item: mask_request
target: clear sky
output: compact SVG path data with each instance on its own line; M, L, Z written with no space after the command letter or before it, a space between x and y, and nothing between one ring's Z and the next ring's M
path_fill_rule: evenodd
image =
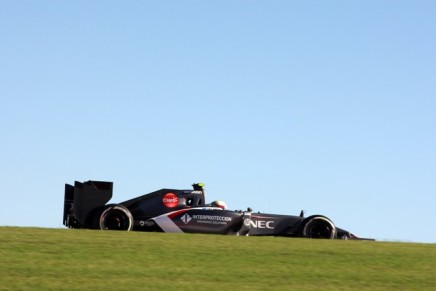
M325 214L338 225L360 236L393 241L436 242L436 1L235 1L0 1L0 225L62 228L64 184L90 180L114 181L113 202L119 202L162 188L190 189L193 182L205 182L209 200L223 199L232 210L251 207L256 211L285 214Z

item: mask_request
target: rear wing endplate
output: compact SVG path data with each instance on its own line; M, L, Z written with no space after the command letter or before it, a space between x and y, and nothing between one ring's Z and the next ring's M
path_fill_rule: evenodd
M75 181L74 186L65 183L64 213L63 218L63 224L68 227L79 228L85 225L88 214L95 209L104 205L112 198L113 182L89 181L83 183Z

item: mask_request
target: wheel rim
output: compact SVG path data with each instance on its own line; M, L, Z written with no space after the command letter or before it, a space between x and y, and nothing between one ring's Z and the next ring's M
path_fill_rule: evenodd
M126 230L128 227L128 221L126 216L121 213L111 213L106 216L104 223L106 229L113 230Z
M325 219L321 218L313 218L315 219L311 221L305 226L304 236L308 238L313 238L318 239L316 238L325 239L330 239L334 238L335 233L335 229L334 225Z
M102 230L122 230L126 231L130 230L131 224L131 220L129 216L123 211L119 209L113 209L113 208L106 211L108 212L104 213L103 213L100 224Z

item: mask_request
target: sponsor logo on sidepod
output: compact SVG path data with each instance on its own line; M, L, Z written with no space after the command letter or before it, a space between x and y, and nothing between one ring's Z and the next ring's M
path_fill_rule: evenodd
M244 225L249 227L265 229L274 229L274 221L269 221L257 220L253 221L253 220L246 218L248 219L244 219Z
M186 224L188 224L192 219L192 218L189 214L185 213L187 214L184 214L181 218L182 221Z
M169 207L167 208L172 208L177 206L179 201L177 196L173 193L169 193L165 194L162 201L163 201L164 206Z

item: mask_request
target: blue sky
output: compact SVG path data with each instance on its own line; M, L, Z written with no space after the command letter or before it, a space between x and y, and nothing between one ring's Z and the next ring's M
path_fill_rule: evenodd
M193 182L205 182L209 199L225 200L231 210L251 207L256 211L297 215L302 208L308 214L326 214L338 225L360 236L393 241L436 242L436 189L436 5L434 1L90 1L3 1L0 5L0 225L62 228L63 184L89 180L114 181L114 203L162 188L189 189Z

